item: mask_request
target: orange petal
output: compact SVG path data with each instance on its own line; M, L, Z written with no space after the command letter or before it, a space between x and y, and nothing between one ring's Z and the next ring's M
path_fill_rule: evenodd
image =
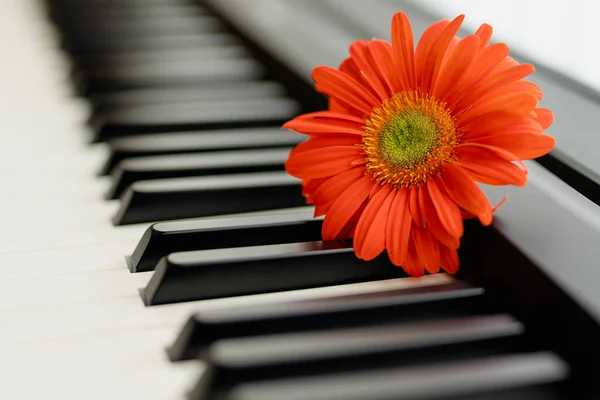
M384 79L381 76L377 68L370 51L370 43L365 41L355 41L350 47L350 53L353 59L360 70L362 79L365 84L371 88L373 92L377 95L379 100L387 99L391 96Z
M351 122L347 122L337 119L330 119L324 118L309 120L296 118L283 124L283 128L293 130L297 132L309 135L345 134L350 135L354 135L360 137L364 136L364 130L361 125Z
M454 89L453 93L452 100L448 99L448 107L452 107L463 97L484 82L505 58L509 52L509 48L505 44L497 43L486 48L479 53L462 80Z
M553 112L550 110L546 108L536 108L535 111L537 116L537 120L540 124L544 130L550 127L554 120Z
M527 171L511 162L511 159L519 159L513 155L506 155L507 152L498 148L470 143L459 145L456 149L459 160L459 165L463 167L476 181L491 185L499 186L511 184L517 186L524 186L527 181Z
M537 158L546 154L554 148L556 141L553 137L546 135L523 133L505 133L487 137L477 141L477 143L502 148L514 154L521 160Z
M384 185L368 203L356 227L356 232L354 238L354 247L356 255L360 258L369 261L380 255L385 248L386 238L386 224L388 220L390 207L394 199L395 195L389 185Z
M446 99L445 95L449 92L451 88L458 84L464 76L470 65L474 60L479 47L479 38L473 34L460 41L460 42L451 54L444 68L440 73L437 83L435 87L434 95L442 100Z
M387 224L385 228L386 246L390 259L395 266L402 266L406 260L410 235L410 230L412 223L412 219L409 210L409 193L407 189L396 189L392 194L394 197L390 206Z
M320 207L325 207L327 210L348 187L365 175L365 170L363 166L359 166L340 173L328 179L324 182L312 193L311 200Z
M415 53L414 55L414 41L412 29L410 21L405 13L399 12L394 15L392 21L392 45L394 57L395 70L400 79L400 85L399 90L408 90L416 88Z
M339 70L345 73L346 73L356 80L359 81L361 80L361 76L360 69L355 62L351 57L349 57L344 60L340 63Z
M454 164L446 165L441 176L441 180L448 195L459 207L476 216L487 212L491 207L490 203L481 189L473 180L461 167Z
M419 201L419 192L420 188L413 188L409 190L409 207L410 213L415 224L420 227L424 226L423 220L420 211L421 207Z
M373 184L375 184L369 176L364 176L352 184L338 197L332 205L324 220L322 228L322 235L324 240L334 240L346 226L355 213L362 205L367 198Z
M443 246L440 246L440 255L442 267L447 273L454 274L459 271L459 260L458 256L457 251L453 249L449 249Z
M308 113L297 116L294 120L326 120L333 123L335 121L337 125L350 126L354 126L357 124L360 126L364 125L364 119L349 114L344 112L322 111L318 111L316 112Z
M537 104L537 99L530 93L516 92L493 97L475 104L457 118L457 125L466 125L474 121L478 121L483 117L490 114L494 115L525 116L531 113L535 108Z
M430 195L426 190L424 190L420 193L423 193L421 201L421 212L427 229L432 232L436 239L446 246L452 248L457 248L460 244L460 235L453 235L444 227L436 210ZM459 218L461 218L460 211L459 213ZM462 224L462 219L459 223Z
M443 226L452 236L459 237L463 236L464 229L459 209L455 203L448 198L444 188L439 186L438 183L439 178L429 179L427 183L427 188L431 199L438 217Z
M456 104L456 110L461 110L468 107L473 103L484 96L493 93L509 84L524 78L532 74L536 69L530 64L521 64L519 65L496 74L494 74L487 79L480 85L472 90L465 93L463 98Z
M312 137L297 145L290 153L290 155L296 155L296 154L311 150L334 146L353 146L361 143L362 142L360 138L354 135L335 135L331 135Z
M428 272L433 274L439 272L441 262L440 258L439 243L428 229L424 229L413 226L411 233L412 242L416 251L416 255L420 261L421 264Z
M478 29L475 34L476 35L480 38L479 51L483 50L489 43L491 39L493 33L493 29L490 25L486 24L482 24Z
M379 100L375 97L359 82L347 74L338 70L324 66L314 68L312 76L317 84L317 90L334 98L347 109L352 109L358 113L365 115L370 115L374 106L379 105Z
M448 46L457 33L465 17L464 15L460 15L451 22L444 30L432 46L427 58L427 60L424 68L421 72L421 77L420 88L425 92L429 92L434 90L437 82L439 72L441 70L444 59L447 55Z
M353 167L353 162L362 157L362 149L355 146L332 146L293 154L292 153L285 164L286 170L290 175L304 179L309 179L320 178L337 174L350 169Z
M397 93L403 90L403 87L396 69L392 46L387 41L374 39L371 43L370 50L378 69L388 88L390 94Z
M426 66L428 57L433 46L449 24L450 24L450 20L442 20L434 23L425 30L418 42L415 53L416 87L417 88L421 86L422 78L422 71L424 71Z

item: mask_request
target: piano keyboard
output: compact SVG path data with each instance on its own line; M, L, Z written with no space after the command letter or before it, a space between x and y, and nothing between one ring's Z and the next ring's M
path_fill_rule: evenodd
M315 64L337 64L351 41L366 36L387 36L387 22L394 11L406 8L418 32L434 18L410 2L246 0L2 0L0 47L5 61L0 65L0 132L4 190L1 220L6 231L0 244L0 354L3 360L1 398L26 399L51 396L66 399L311 400L402 400L597 399L600 300L596 293L600 209L590 195L599 166L561 124L551 133L560 139L555 152L546 159L528 163L531 181L526 188L485 188L491 199L512 196L490 229L467 223L458 278L440 274L411 279L382 256L368 263L356 259L348 242L321 242L321 221L305 206L298 181L285 173L283 164L291 148L303 138L278 127L297 113L324 108L324 101L310 88L309 71ZM559 120L575 103L591 111L599 107L569 82L555 81L551 73L537 75Z

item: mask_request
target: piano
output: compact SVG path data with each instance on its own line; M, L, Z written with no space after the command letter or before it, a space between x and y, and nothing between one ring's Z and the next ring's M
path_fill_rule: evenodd
M600 256L600 137L595 130L600 109L600 77L593 38L597 5L581 0L562 8L544 1L356 0L2 0L0 16L0 145L2 173L0 264L0 398L21 399L365 400L537 400L600 399L600 269L596 266ZM510 196L488 229L469 220L461 249L461 271L455 276L439 274L411 279L381 257L367 264L355 259L347 242L321 242L320 223L300 194L298 181L284 173L283 162L302 136L280 130L281 123L299 113L323 109L327 102L312 89L309 71L318 64L338 66L352 40L389 37L389 18L399 9L409 14L417 37L434 20L467 13L463 35L485 21L496 27L496 39L510 44L517 59L536 63L534 79L545 91L544 106L552 108L557 118L549 133L558 139L555 151L528 164L530 181L525 188L485 187L492 202Z

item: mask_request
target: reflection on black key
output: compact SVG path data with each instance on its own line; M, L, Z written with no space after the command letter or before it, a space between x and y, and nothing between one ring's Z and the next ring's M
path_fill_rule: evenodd
M80 90L89 95L111 91L131 89L153 86L157 87L219 81L238 81L260 79L264 77L266 72L263 66L255 60L250 58L224 59L201 59L166 59L149 62L139 62L117 65L113 68L91 71L83 77L78 79Z
M223 24L214 17L206 15L195 16L191 15L185 15L172 18L150 19L116 20L106 20L101 24L94 24L84 23L76 25L66 25L61 27L65 33L65 45L68 49L81 47L82 43L86 46L103 45L100 43L111 42L116 42L123 38L148 38L154 36L185 34L198 34L219 32L224 30Z
M431 365L390 368L381 368L365 371L334 374L330 375L268 380L240 385L218 399L223 400L310 400L329 400L334 399L357 400L417 400L456 399L460 396L477 395L476 399L487 399L487 395L496 392L522 388L526 390L530 387L551 384L566 379L569 374L569 366L554 354L549 352L499 355L474 359L449 361ZM191 399L210 399L192 396ZM506 399L518 399L518 397L502 397Z
M167 2L163 4L153 4L149 2L142 7L125 3L115 4L109 7L93 7L93 3L86 1L85 6L80 8L67 7L56 7L52 9L52 17L62 25L78 24L82 21L100 24L107 20L132 20L161 18L165 19L170 18L176 18L183 15L198 16L206 13L205 9L199 6L182 3Z
M299 332L407 321L429 320L442 317L463 316L480 313L488 308L483 298L483 290L458 281L452 283L379 292L327 298L320 300L285 302L274 306L247 307L223 310L201 311L191 316L175 342L167 351L172 361L176 361L194 358L204 349L215 341L222 339L249 337L269 334Z
M205 34L171 34L158 36L136 37L132 38L128 37L122 37L120 41L110 41L90 42L82 41L79 43L70 43L69 47L76 57L96 56L103 53L108 54L115 52L121 52L151 50L160 50L176 48L182 49L187 48L194 48L204 46L212 46L234 44L238 43L238 39L229 34L223 33L207 33Z
M156 223L149 227L145 232L133 253L127 260L129 268L132 272L141 272L153 270L160 259L170 253L197 250L289 243L320 240L322 220L313 218L313 207L303 207L284 213L276 213L265 212L260 215L234 217L201 219Z
M339 242L319 242L299 243L175 253L163 258L158 264L154 273L144 292L144 300L147 305L152 305L254 294L369 281L402 277L406 276L402 269L392 265L386 254L368 263L359 259L354 255L352 247Z
M157 104L187 102L232 100L250 98L278 97L285 95L285 88L277 82L269 81L249 81L245 82L226 82L194 84L183 87L145 88L96 95L91 100L96 111L103 111L120 108L150 104Z
M254 128L192 132L187 133L173 132L162 134L144 135L115 139L108 142L110 154L106 163L100 173L107 174L122 160L127 158L168 154L180 154L222 150L239 150L257 148L274 148L294 146L305 139L300 135L274 127L266 127L262 128Z
M154 180L135 182L123 195L121 206L113 221L117 225L208 216L283 208L296 207L306 204L301 192L300 181L282 172L264 172L260 173Z
M113 174L112 185L107 195L107 199L115 199L120 197L125 189L136 181L182 177L233 174L272 171L283 171L285 162L290 152L291 148L256 150L249 150L230 152L197 153L134 158L124 160L118 165Z
M102 118L94 121L96 141L102 141L120 136L167 131L243 127L247 127L266 124L279 124L294 116L299 110L299 104L294 100L286 98L267 98L263 99L246 99L223 101L212 101L189 103L177 103L149 105L125 108L106 113Z
M435 321L393 324L355 328L337 329L318 332L306 332L222 340L215 343L201 356L208 366L194 391L194 399L216 398L241 384L288 377L313 376L353 371L366 371L380 367L412 366L445 360L462 359L517 350L524 344L521 334L525 331L523 325L506 314L488 316L484 315L459 318L445 318Z
M247 49L239 45L223 45L221 46L204 46L192 48L186 48L182 49L178 48L169 49L121 52L86 57L78 59L78 67L82 68L85 74L90 74L91 76L102 75L105 71L118 70L122 68L126 68L130 65L140 63L159 63L165 60L177 60L226 59L231 59L247 57L249 54Z

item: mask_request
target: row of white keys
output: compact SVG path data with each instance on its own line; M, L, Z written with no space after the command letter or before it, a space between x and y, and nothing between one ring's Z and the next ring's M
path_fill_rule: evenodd
M4 227L0 243L0 359L2 374L0 398L31 399L50 395L65 399L181 399L190 379L197 376L200 365L195 363L171 364L164 355L163 347L174 331L156 324L144 324L144 319L153 320L146 312L137 293L137 285L125 268L123 255L131 250L145 227L113 228L109 222L116 205L101 200L107 183L94 177L104 150L99 146L86 146L85 107L69 96L67 80L67 64L57 49L53 34L38 0L2 0L0 18L0 51L4 59L0 66L0 168L4 173L1 218ZM128 325L126 318L139 318Z

